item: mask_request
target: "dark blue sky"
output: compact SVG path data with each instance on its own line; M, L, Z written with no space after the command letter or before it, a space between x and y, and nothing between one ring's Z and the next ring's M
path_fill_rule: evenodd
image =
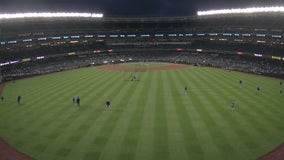
M197 10L217 9L228 8L234 8L241 7L239 8L258 6L267 6L284 5L284 0L0 0L0 12L4 13L11 12L22 12L33 11L37 12L44 11L64 11L68 12L72 11L85 12L99 12L104 13L105 16L118 16L120 17L125 16L130 17L153 16L188 16L195 15Z

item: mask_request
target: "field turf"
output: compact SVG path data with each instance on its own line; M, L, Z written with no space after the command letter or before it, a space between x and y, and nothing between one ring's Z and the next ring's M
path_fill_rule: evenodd
M124 81L123 72L102 70L92 67L46 75L7 83L2 94L5 98L4 102L0 104L0 136L21 152L25 153L38 160L170 160L248 160L255 159L273 149L284 141L284 95L280 94L280 80L210 68L200 67L193 67L185 69L166 71L148 71L140 74L140 81ZM81 96L81 107L72 103L72 97ZM231 110L232 99L236 99L237 107L235 111ZM110 100L112 109L108 111L105 107L106 100ZM16 99L18 95L22 95L22 104L18 105ZM188 94L183 92L185 85L189 86ZM258 85L261 89L259 94L256 89ZM240 78L243 82L241 87L239 83Z

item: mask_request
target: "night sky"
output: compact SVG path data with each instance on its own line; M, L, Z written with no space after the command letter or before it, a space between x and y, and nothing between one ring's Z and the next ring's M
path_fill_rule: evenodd
M174 16L190 16L195 15L198 10L218 9L229 8L240 8L260 6L275 6L280 5L284 6L284 0L0 0L0 12L3 13L26 12L72 12L70 11L79 12L98 12L102 13L106 16L127 17L141 17Z

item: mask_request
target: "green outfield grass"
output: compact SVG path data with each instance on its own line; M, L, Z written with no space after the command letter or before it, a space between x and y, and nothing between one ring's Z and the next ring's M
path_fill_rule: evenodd
M284 141L284 95L280 95L280 80L210 68L200 67L193 67L179 70L163 71L148 71L140 74L140 81L124 81L123 72L99 70L94 67L57 73L16 81L16 83L6 83L3 93L5 97L4 103L0 104L0 136L17 149L39 160L170 160L252 160L268 152ZM81 107L72 104L72 96L81 96ZM235 111L231 112L231 103L234 98L237 102L237 107ZM105 109L105 101L110 99L112 110ZM22 104L18 106L16 99L18 95L22 95ZM184 93L184 85L189 85L188 94ZM256 89L257 85L262 88L259 94ZM238 85L240 78L243 82L243 86ZM8 96L12 97L10 102Z

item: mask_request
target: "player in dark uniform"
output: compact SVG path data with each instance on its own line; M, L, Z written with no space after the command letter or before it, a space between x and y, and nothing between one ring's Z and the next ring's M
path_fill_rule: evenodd
M4 100L4 96L1 96L1 101L3 104Z
M281 95L283 92L281 88L280 93Z
M110 101L108 99L106 102L106 108L111 109L110 105L111 105Z
M260 87L258 85L257 90L259 93L260 91Z
M242 86L242 80L239 81L240 86Z
M80 98L78 96L76 100L77 106L80 106Z
M18 104L22 103L21 102L21 96L19 95L17 99Z
M76 102L76 100L74 96L72 99L73 104L77 103Z
M134 75L131 80L131 81L135 81L136 79L136 77Z
M235 99L233 99L232 104L232 111L234 111L236 107L236 103Z
M186 85L184 88L184 92L187 93L188 89L188 87Z

